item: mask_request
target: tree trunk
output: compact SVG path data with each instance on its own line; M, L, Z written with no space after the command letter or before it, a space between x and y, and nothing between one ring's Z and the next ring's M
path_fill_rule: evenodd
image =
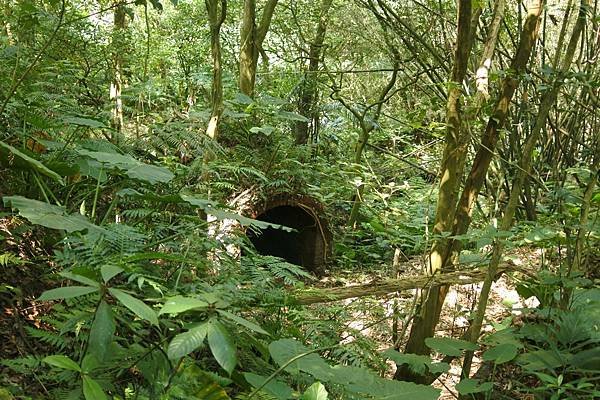
M268 0L264 7L260 24L257 28L256 23L256 0L244 0L242 24L240 34L239 80L239 85L240 91L250 97L254 96L256 76L259 55L262 49L262 45L268 31L275 8L279 0Z
M556 101L564 77L572 63L576 47L585 24L585 12L586 0L582 0L579 17L574 27L563 63L559 68L559 73L553 85L552 89L547 91L542 99L534 126L524 145L515 178L514 178L509 198L500 226L500 231L507 231L511 228L523 186L531 168L531 160L534 148L543 129L546 124L550 110ZM496 238L494 245L486 279L482 287L476 313L470 331L470 341L476 343L479 337L493 280L497 274L504 248L504 242ZM463 377L468 379L473 356L473 352L467 352L463 366ZM558 46L556 54L562 54L562 49ZM595 182L595 175L593 181Z
M539 26L539 18L542 8L542 0L535 0L528 10L528 15L523 26L519 46L510 67L511 73L503 81L499 99L496 104L495 109L482 135L481 144L477 152L463 191L455 210L452 225L452 236L465 234L471 222L471 215L474 203L485 178L498 138L499 133L505 123L508 113L509 106L529 58L536 39ZM429 350L425 344L425 339L433 336L447 292L448 287L441 287L430 292L420 314L414 319L406 349L406 353L429 354ZM438 270L445 270L447 266L456 261L460 247L460 241L451 238L446 245L433 250L437 252L431 258ZM438 205L438 212L442 209L447 212L452 212L451 207ZM442 185L449 177L442 173ZM459 39L457 47L462 46ZM397 374L398 378L405 376ZM461 11L463 6L461 1Z
M318 72L326 31L328 15L333 0L323 0L321 7L319 21L314 39L310 44L308 57L309 61L308 71L304 75L304 81L300 93L298 104L298 113L312 120L312 124L318 124L318 117L315 112L317 93L317 84L318 78L316 74ZM296 144L307 144L309 137L309 121L297 121L295 125L295 140Z
M213 67L213 75L211 91L211 117L206 132L209 137L215 140L218 138L220 120L224 109L223 102L223 93L222 74L221 55L220 32L221 27L226 17L227 4L225 0L204 0L209 18L211 38L211 52Z
M120 4L115 7L114 14L113 37L112 41L113 59L113 75L110 87L110 98L113 102L111 114L111 126L116 132L117 137L113 137L113 141L116 141L123 128L123 111L122 96L123 74L123 58L122 56L124 49L123 43L124 39L123 35L126 27L126 14L124 5Z
M440 172L440 182L433 233L437 235L450 231L465 161L469 138L468 130L462 130L461 111L462 84L465 79L473 40L472 36L472 2L468 0L460 0L459 5L457 40L447 104L446 117L447 122L446 141ZM428 354L429 350L424 343L425 338L433 336L433 330L437 321L432 318L436 313L417 313L414 318L405 353ZM447 288L438 286L432 288L424 293L421 303L421 310L425 311L423 303L433 309L441 308L441 304L437 304L439 300L443 301L447 292ZM442 260L440 256L445 240L437 239L434 243L430 254L427 272L432 275L442 268ZM419 381L421 379L405 366L399 366L395 375L396 379Z

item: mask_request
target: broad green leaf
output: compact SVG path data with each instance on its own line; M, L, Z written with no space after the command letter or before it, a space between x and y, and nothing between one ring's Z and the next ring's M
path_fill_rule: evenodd
M420 385L410 382L406 382L387 379L382 378L368 370L363 368L344 366L339 365L332 368L334 375L329 381L334 384L341 385L348 391L359 395L358 398L370 398L380 400L403 400L407 399L416 400L438 400L441 391L425 385Z
M328 393L324 386L321 382L315 382L306 390L300 398L300 400L328 400Z
M166 183L170 181L174 178L174 174L166 168L153 165L145 164L139 164L126 169L126 174L131 178L141 180L148 182L152 184L161 183Z
M269 136L275 129L274 127L267 125L263 125L265 126L257 127L252 127L250 130L250 132L255 133L261 133L265 135L265 136Z
M237 92L234 99L236 103L248 105L253 103L255 101L251 97L243 93Z
M93 280L82 275L69 272L65 271L61 271L59 275L68 279L73 280L86 285L99 288L100 287L99 283Z
M42 293L42 295L37 300L44 301L71 298L80 296L84 295L98 291L98 288L94 287L86 286L68 286L59 288L48 290Z
M440 362L434 363L429 356L406 353L400 353L393 349L388 349L383 354L393 360L397 365L407 364L411 370L418 374L424 375L428 370L432 373L436 373L447 372L450 368L449 364Z
M48 364L60 368L80 372L81 370L80 366L67 356L61 355L52 355L44 358L42 361Z
M68 214L64 208L36 200L30 199L20 196L5 196L3 199L5 205L19 210L19 214L34 224L40 225L48 228L65 230L69 232L81 231L86 229L100 233L106 233L105 229L91 223L83 216L79 213L73 214Z
M98 383L98 382L86 375L83 375L83 393L86 400L108 400L107 397Z
M88 351L84 358L83 359L81 365L81 369L84 374L88 374L100 366L100 362L96 355L95 355Z
M10 152L15 159L19 161L24 166L39 173L52 179L61 184L63 184L62 177L47 167L39 161L31 157L12 146L0 140L0 161L4 161L5 157L8 162L8 157L3 153Z
M292 359L301 355L303 356L287 365L285 369L288 373L296 374L300 371L307 372L320 380L325 382L329 381L332 375L331 366L325 362L325 360L311 350L295 339L280 339L269 344L269 351L273 359L278 365L282 366L286 364Z
M208 343L212 353L216 360L222 368L230 374L231 374L237 363L236 347L229 333L223 325L218 320L211 320L208 326Z
M106 283L112 279L115 276L124 271L123 269L117 266L108 264L110 265L105 265L101 267L101 274L104 281Z
M456 388L461 395L465 395L475 393L485 392L489 391L493 389L493 383L491 382L480 383L480 381L475 379L462 379L456 386Z
M428 347L440 353L451 356L460 356L464 350L477 350L478 346L470 342L458 339L448 338L428 338L424 341Z
M488 361L492 361L496 364L501 364L513 360L517 355L518 351L518 347L510 343L505 343L494 346L483 353L483 360Z
M269 335L270 334L256 324L243 318L224 310L217 310L218 313L230 320L247 328L251 330L265 335Z
M263 383L268 379L266 377L252 373L247 372L243 374L247 382L251 384L254 388L258 388L262 387L261 390L270 394L277 398L279 400L289 400L292 396L293 390L289 386L282 382L274 379L270 381L263 387Z
M320 356L314 353L310 353L310 349L293 339L283 339L270 343L269 350L274 361L280 366L287 365L289 361L297 357L301 356L287 366L285 370L293 374L302 371L313 376L316 380L342 386L347 391L359 395L351 398L371 398L381 400L403 399L420 400L434 400L439 397L440 391L425 385L419 385L409 382L396 381L382 378L366 369L362 368L339 365L334 367L329 366Z
M276 115L277 118L285 120L296 121L305 122L309 122L309 119L304 116L294 112L284 111L279 111Z
M595 348L591 348L577 353L572 357L571 362L572 365L578 368L586 370L593 370L600 371L600 345L597 344Z
M165 314L178 314L192 309L199 308L204 308L208 307L208 303L204 301L195 298L179 296L175 296L167 300L158 314L160 315Z
M78 117L69 117L64 119L64 122L68 124L80 126L85 126L91 128L107 128L107 126L102 122L94 119Z
M116 329L112 309L103 299L97 308L91 328L88 343L88 351L96 356L100 360L104 360L108 354L109 345L113 340L113 336Z
M516 358L517 363L521 365L525 369L529 371L537 371L546 369L551 370L563 366L567 355L553 350L545 350L541 349L521 354Z
M192 352L202 345L207 334L208 330L208 323L205 323L193 328L186 332L178 335L173 339L169 345L167 353L170 359L178 359Z
M109 168L115 168L124 171L126 175L132 178L148 182L152 184L161 182L166 183L173 179L173 173L166 168L143 163L128 155L124 155L116 153L103 152L97 151L90 151L80 148L79 153L102 163Z
M154 310L140 300L118 289L110 288L109 290L110 294L116 298L126 307L139 317L146 320L155 325L158 325L158 319L156 314Z

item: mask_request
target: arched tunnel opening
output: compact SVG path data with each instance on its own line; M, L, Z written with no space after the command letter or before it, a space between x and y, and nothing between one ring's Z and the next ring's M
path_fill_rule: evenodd
M311 272L318 273L322 270L326 257L326 250L328 245L324 236L324 231L320 221L299 205L281 205L266 210L262 213L257 215L255 219L292 228L295 231L287 231L270 227L262 230L248 230L247 235L259 254L279 257L290 263L298 265Z

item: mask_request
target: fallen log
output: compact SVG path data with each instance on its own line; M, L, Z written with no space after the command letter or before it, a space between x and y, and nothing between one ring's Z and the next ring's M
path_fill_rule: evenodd
M376 280L365 284L360 284L343 287L321 288L316 288L304 289L294 292L288 297L288 301L293 304L305 305L330 302L359 297L388 295L386 294L414 289L422 289L434 286L471 284L483 281L486 275L487 268L473 268L471 269L437 274L432 276L426 275L409 276L395 279ZM521 272L528 273L524 267L506 264L498 269L497 279L502 274L508 272Z

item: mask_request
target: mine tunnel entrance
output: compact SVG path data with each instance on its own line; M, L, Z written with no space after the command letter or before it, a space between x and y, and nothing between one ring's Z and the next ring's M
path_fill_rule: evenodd
M292 233L281 229L268 228L260 230L248 230L247 235L259 254L280 257L291 263L301 266L312 273L319 273L325 261L327 245L323 236L319 221L300 206L284 205L271 208L256 216L257 220L278 224L295 229Z

